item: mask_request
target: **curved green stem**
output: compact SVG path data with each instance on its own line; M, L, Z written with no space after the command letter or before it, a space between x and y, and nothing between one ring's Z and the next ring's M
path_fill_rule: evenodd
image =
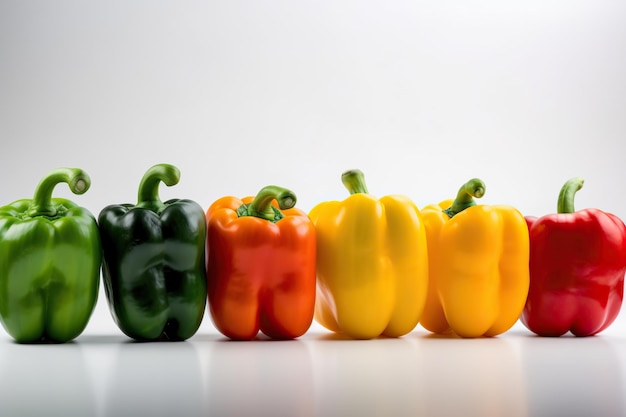
M575 177L568 180L561 189L559 195L557 205L557 213L575 213L574 200L576 192L580 190L584 184L584 180L579 177Z
M56 185L60 183L67 183L71 191L75 194L79 195L84 193L90 188L91 180L87 173L81 169L77 168L59 168L52 171L40 181L35 191L31 206L28 215L32 217L41 215L46 216L53 217L57 215L58 207L52 204L52 193Z
M160 209L164 206L159 196L159 185L162 181L166 186L171 186L177 184L180 178L180 172L178 168L169 164L157 164L148 169L141 180L138 191L138 201L137 206L147 208L158 211Z
M348 190L351 194L364 193L368 193L363 172L357 169L353 169L344 172L341 178L344 185Z
M280 210L290 209L296 205L296 195L291 191L282 187L271 185L261 189L251 203L240 206L237 211L239 217L250 216L261 218L272 222L276 222L285 216L282 212L271 204L273 200L277 200Z
M477 205L473 198L482 198L486 190L486 187L483 181L477 178L472 178L460 188L454 201L450 207L444 211L450 218L464 210L472 206Z

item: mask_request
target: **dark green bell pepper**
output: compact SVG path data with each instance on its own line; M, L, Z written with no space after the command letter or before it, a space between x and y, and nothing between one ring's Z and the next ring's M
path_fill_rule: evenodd
M207 297L205 267L205 251L206 223L204 211L195 201L178 199L161 202L157 191L161 181L168 186L177 184L181 174L176 167L166 164L159 164L150 168L145 174L139 186L137 205L127 204L111 205L104 208L98 217L103 250L103 281L110 311L118 327L128 336L137 340L184 340L194 335L199 327L203 318Z
M51 197L54 187L61 182L67 183L74 194L84 194L90 187L90 178L83 170L72 168L60 168L53 171L43 178L36 189L33 199L22 199L0 208L0 321L10 336L21 343L46 342L64 342L74 339L84 330L96 304L100 280L101 250L98 228L94 217L87 209L79 207L70 200Z

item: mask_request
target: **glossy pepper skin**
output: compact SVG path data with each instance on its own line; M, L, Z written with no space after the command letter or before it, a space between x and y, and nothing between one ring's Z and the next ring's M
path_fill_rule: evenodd
M323 202L314 207L309 214L316 228L317 238L317 293L315 319L327 329L357 339L371 339L379 336L400 337L412 331L419 322L425 303L428 281L428 261L425 230L421 215L415 204L408 197L399 195L386 196L379 199L369 194L366 187L363 173L357 169L342 173L342 181L352 195L341 201Z
M277 186L267 186L260 191L255 198L249 197L242 199L229 196L220 198L209 207L206 214L208 227L207 238L207 266L208 298L211 317L217 329L227 337L237 340L249 340L254 338L260 331L268 337L278 339L291 339L299 337L307 331L312 323L315 294L315 233L313 225L305 213L295 207L296 197L291 191ZM271 203L277 201L278 207Z
M483 197L485 190L485 184L479 179L472 179L462 186L455 200L448 200L424 207L422 213L426 227L429 251L430 283L426 305L421 323L424 328L435 333L454 333L462 337L495 336L504 332L514 325L521 313L528 293L529 283L528 261L529 257L529 240L525 219L517 209L503 205L492 206L476 204L473 197Z
M118 327L130 338L143 341L166 340L178 341L188 339L196 333L202 321L206 303L206 280L204 266L206 226L203 209L194 200L174 199L162 202L157 194L160 181L169 186L177 184L181 174L176 167L166 164L159 164L150 168L143 177L139 186L137 204L108 205L100 213L99 220L104 258L103 263L103 279L110 311Z
M616 215L593 208L574 211L574 195L583 185L582 178L572 178L565 183L560 193L557 206L557 213L539 217L527 217L530 239L530 292L520 321L529 329L540 336L561 336L569 331L577 336L591 336L606 329L616 318L622 305L624 280L626 269L626 226Z
M19 200L0 208L0 319L8 334L20 343L53 342L61 343L69 341L80 335L86 326L96 304L100 279L101 251L98 229L94 216L87 210L66 199L52 197L53 188L60 183L67 183L73 194L83 194L89 189L91 181L84 171L74 168L61 168L51 171L39 184L32 200L27 199Z

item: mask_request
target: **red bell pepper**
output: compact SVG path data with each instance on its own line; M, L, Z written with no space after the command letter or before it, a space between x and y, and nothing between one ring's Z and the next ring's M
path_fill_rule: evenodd
M316 249L315 228L305 212L295 208L296 196L290 191L276 186L269 186L262 189L255 198L249 197L240 200L234 197L223 197L212 204L207 211L207 274L209 309L213 323L220 332L231 339L246 340L254 338L260 331L271 338L288 339L299 337L307 331L313 321L316 290Z
M617 216L594 208L590 208L578 211L574 211L574 195L583 186L583 179L573 178L566 182L559 195L557 213L539 217L526 217L530 239L530 285L529 294L521 318L522 323L531 331L542 336L560 336L569 331L577 336L588 336L596 334L607 328L616 318L620 310L623 298L624 277L626 270L626 226Z

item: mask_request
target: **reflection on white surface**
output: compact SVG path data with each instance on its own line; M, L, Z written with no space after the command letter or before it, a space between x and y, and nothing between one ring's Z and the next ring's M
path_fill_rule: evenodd
M75 343L60 345L19 345L5 338L0 343L0 416L36 416L40 415L57 416L91 416L95 407L95 394L92 389L89 372L87 368L84 353L85 347Z
M572 416L621 416L625 414L623 394L624 390L623 374L624 370L618 356L617 346L611 338L600 335L595 337L581 338L569 337L553 338L549 339L531 336L522 338L520 343L524 373L523 378L529 392L529 408L532 416L542 416L549 417L557 415ZM621 342L623 355L625 346Z
M422 415L424 404L421 399L420 390L423 377L421 373L421 363L416 345L411 337L398 339L344 340L334 335L319 336L312 345L314 357L316 407L316 416L371 416Z
M626 365L626 338L620 326L612 332L589 338L543 338L534 336L520 326L496 338L468 339L435 336L419 329L400 339L349 340L316 327L297 341L256 340L247 342L229 341L206 324L197 335L185 342L136 343L119 334L85 334L72 343L61 345L17 345L6 336L0 338L0 415L107 416L324 416L508 416L626 416L623 396Z
M208 383L205 389L207 395L209 414L219 416L316 416L311 357L307 344L301 340L281 341L258 340L251 342L230 341L225 339L219 339L205 344L209 349L203 349L204 354L208 356L208 365L205 370L208 377Z
M200 366L197 350L195 344L181 342L157 344L153 343L140 343L129 341L124 341L112 346L114 357L103 395L104 401L104 415L111 416L135 415L148 416L193 416L205 414L203 398L205 394L202 377L203 370Z
M407 416L411 415L440 416L462 415L467 416L527 416L526 398L519 359L510 341L502 339L465 339L434 336L424 333L413 333L401 339L380 339L368 341L341 340L336 337L327 337L314 344L317 398L322 407L318 415L329 416L357 415L380 416Z
M527 394L523 383L520 359L511 342L507 338L463 339L427 335L420 338L417 350L422 362L421 374L423 379L422 401L428 406L423 415L434 416L450 416L454 415L473 416L527 416Z

